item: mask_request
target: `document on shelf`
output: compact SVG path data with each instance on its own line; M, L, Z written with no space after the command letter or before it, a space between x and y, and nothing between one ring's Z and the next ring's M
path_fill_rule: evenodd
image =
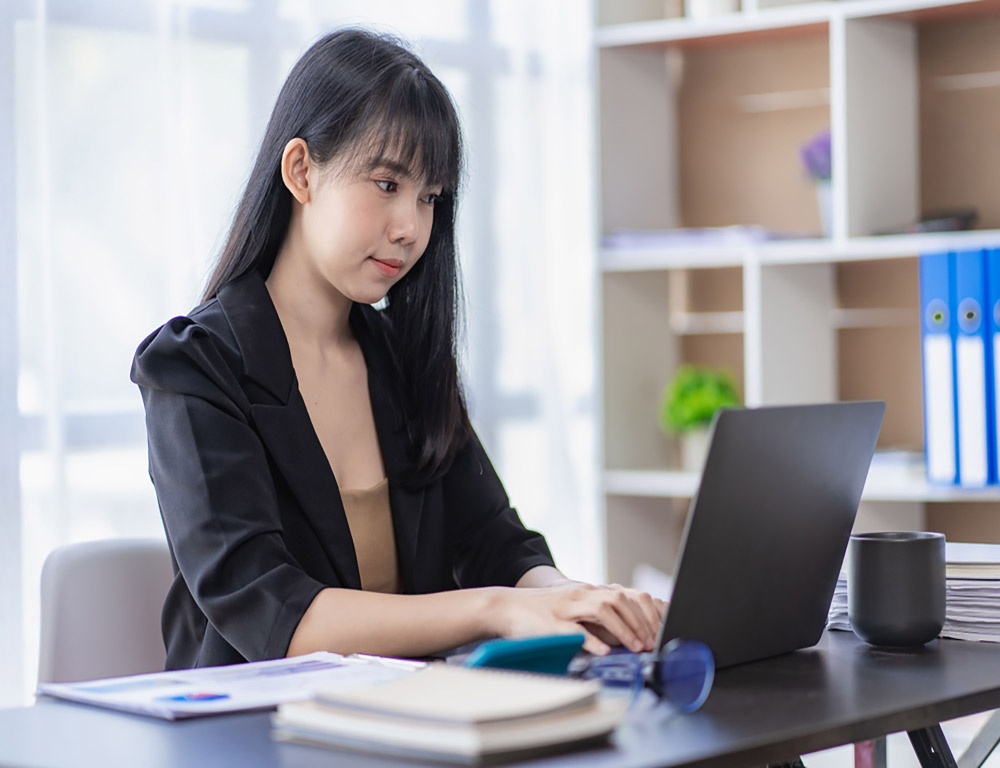
M205 668L152 673L74 683L47 683L39 685L38 694L171 720L232 712L275 708L278 704L311 698L317 690L351 691L398 679L424 667L426 663L367 656L344 656L328 652L317 652L312 654L290 658Z

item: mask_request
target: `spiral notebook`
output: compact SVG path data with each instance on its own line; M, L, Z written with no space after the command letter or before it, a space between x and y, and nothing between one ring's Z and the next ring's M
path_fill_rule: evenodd
M459 763L490 763L569 749L604 741L620 722L625 712L625 701L600 696L599 682L491 669L465 668L436 664L387 683L353 691L319 690L312 701L283 704L273 718L275 738L393 756Z

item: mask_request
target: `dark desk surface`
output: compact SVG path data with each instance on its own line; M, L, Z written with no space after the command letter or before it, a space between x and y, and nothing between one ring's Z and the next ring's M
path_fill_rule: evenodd
M1000 644L936 640L920 651L875 650L845 632L831 632L813 649L719 672L711 697L700 712L687 716L671 716L665 707L645 701L616 735L613 746L528 762L535 766L751 766L788 760L797 755L893 733L930 726L949 719L1000 707ZM0 766L185 766L280 766L291 768L314 766L391 766L399 761L271 741L268 713L221 716L175 723L45 699L34 706L0 711Z

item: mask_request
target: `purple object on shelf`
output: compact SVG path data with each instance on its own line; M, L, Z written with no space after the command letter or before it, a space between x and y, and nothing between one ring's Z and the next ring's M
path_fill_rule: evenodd
M801 159L806 170L811 177L818 180L830 180L832 172L831 145L831 135L829 129L825 129L801 147L800 152Z

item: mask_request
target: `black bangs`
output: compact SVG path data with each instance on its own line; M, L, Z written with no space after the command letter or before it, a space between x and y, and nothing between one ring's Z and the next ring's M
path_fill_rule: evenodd
M397 169L410 178L428 185L440 185L445 196L454 194L459 187L461 171L461 140L455 109L446 90L436 78L414 68L398 73L379 98L372 101L356 123L349 143L356 145L357 169L368 171L381 166Z

